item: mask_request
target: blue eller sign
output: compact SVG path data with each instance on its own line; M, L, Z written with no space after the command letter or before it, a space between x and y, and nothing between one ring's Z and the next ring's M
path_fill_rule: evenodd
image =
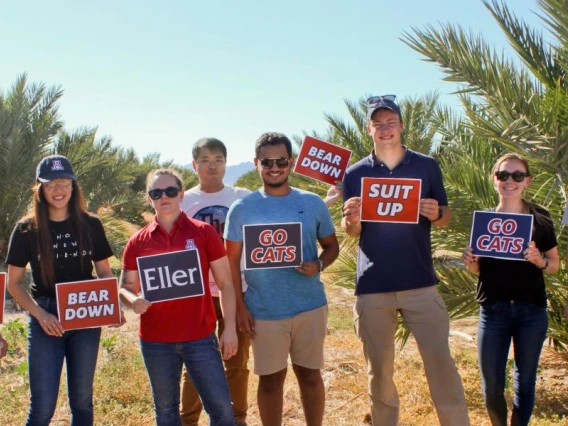
M245 270L256 269L298 267L302 260L302 232L301 223L283 223L279 224L244 225L243 229L244 238Z
M204 287L204 283L198 251L194 249L149 256L139 257L137 261L142 290L144 298L152 302L159 302L184 298L191 297L201 296L205 294Z
M475 211L474 213L470 243L474 254L478 256L490 257L504 259L524 261L523 251L528 248L532 236L533 220L533 216L529 214L497 213L498 212Z

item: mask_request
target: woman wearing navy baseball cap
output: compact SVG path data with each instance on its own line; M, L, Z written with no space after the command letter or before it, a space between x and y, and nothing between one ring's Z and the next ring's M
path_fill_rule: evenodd
M108 259L113 255L102 225L98 218L86 212L83 196L69 160L62 155L53 155L41 159L36 171L36 184L33 189L33 202L29 213L17 223L11 236L7 259L8 269L8 288L13 297L29 314L28 349L29 376L31 399L26 426L49 425L55 411L63 362L66 362L68 394L73 426L93 426L92 392L101 328L95 328L64 331L58 319L55 284L93 279L93 265L98 278L111 278L112 274ZM29 294L23 284L27 263L31 263L32 281Z

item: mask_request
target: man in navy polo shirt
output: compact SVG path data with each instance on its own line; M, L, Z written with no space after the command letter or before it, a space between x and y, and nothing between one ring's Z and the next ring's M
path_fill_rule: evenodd
M354 312L356 333L362 342L369 373L369 393L371 397L373 425L389 426L397 425L399 416L399 397L393 380L394 366L394 337L399 311L415 338L424 363L426 375L441 426L468 426L469 422L463 387L448 346L449 320L445 305L435 286L437 281L432 262L430 233L432 224L439 227L449 224L451 215L439 165L433 158L410 150L401 143L401 135L404 127L399 106L395 102L394 94L368 98L367 129L374 142L374 151L348 169L344 181L344 215L341 226L348 236L359 237L359 246L356 289L357 300ZM361 182L362 177L409 178L422 180L419 224L373 222L360 222Z

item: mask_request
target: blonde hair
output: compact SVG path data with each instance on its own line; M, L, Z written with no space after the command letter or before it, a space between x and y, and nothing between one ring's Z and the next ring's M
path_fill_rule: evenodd
M177 172L172 169L166 168L156 169L149 172L147 176L146 183L146 187L148 191L153 183L154 179L158 176L166 175L174 178L179 189L183 191L183 185L182 180L180 176Z

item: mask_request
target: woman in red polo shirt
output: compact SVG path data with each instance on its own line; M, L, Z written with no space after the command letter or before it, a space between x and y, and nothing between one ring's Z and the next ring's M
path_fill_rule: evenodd
M235 422L220 351L226 360L238 350L235 323L235 296L228 261L222 241L211 225L187 217L179 207L184 194L181 179L171 170L163 169L150 172L147 180L148 200L155 210L156 214L152 222L133 235L128 242L124 252L120 294L124 304L140 315L140 347L150 381L154 402L156 422L158 426L182 426L179 408L182 365L186 368L209 416L211 424L222 426L234 426ZM202 295L183 296L170 300L152 303L138 294L141 287L140 274L137 259L141 257L181 251L195 248L199 253ZM221 293L221 302L224 314L225 328L219 344L214 332L216 321L214 308L207 280L210 267ZM161 268L162 274L154 274L145 291L169 286L174 280L173 275L169 280L163 274L178 273L179 278L187 272L175 271L166 261L154 269ZM181 277L177 282L183 286Z

